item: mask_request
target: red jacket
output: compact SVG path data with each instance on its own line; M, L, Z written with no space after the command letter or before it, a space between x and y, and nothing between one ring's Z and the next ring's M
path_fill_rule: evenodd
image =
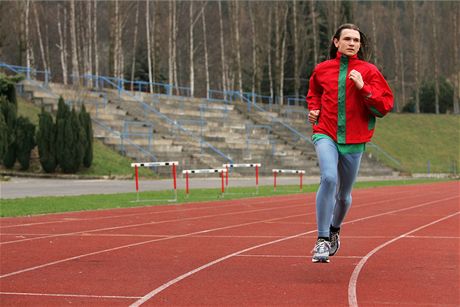
M348 57L338 52L336 58L322 62L316 66L310 79L310 84L306 100L309 110L321 110L317 123L313 125L313 133L326 134L339 144L349 144L364 143L370 141L374 131L375 123L375 116L382 117L393 109L393 95L391 90L381 73L374 65L359 59L355 56ZM361 73L365 85L361 90L357 89L354 82L348 78L349 72L354 69Z

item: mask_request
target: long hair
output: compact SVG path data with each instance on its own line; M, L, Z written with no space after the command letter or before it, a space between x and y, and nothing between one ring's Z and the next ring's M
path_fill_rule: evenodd
M368 61L369 60L371 51L369 47L368 40L365 34L360 30L358 26L355 25L350 23L347 23L340 26L339 26L331 40L331 42L329 50L329 58L331 59L335 59L338 48L337 48L334 43L334 39L335 39L339 40L340 38L341 33L343 29L349 29L358 31L360 35L360 48L357 54L357 55L359 59Z

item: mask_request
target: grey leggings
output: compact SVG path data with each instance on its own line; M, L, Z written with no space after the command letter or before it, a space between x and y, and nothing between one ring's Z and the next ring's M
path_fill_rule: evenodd
M347 213L351 206L352 200L351 194L352 188L359 170L362 153L340 154L335 143L331 139L324 138L316 141L315 146L320 168L321 177L320 184L316 197L316 217L319 237L329 237L330 224L335 227L340 227Z

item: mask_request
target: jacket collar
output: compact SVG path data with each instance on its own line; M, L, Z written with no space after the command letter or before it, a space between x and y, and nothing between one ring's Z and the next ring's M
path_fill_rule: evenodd
M343 56L346 56L341 53L342 52L337 51L336 58L339 59ZM347 58L351 59L358 59L358 55L356 52L356 54L350 57Z

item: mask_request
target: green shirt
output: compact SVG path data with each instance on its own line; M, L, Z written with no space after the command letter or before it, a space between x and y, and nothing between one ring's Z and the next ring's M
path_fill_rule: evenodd
M336 145L337 149L340 154L346 154L361 153L365 151L366 143L350 144L339 144L335 142L332 138L327 135L316 133L318 134L313 134L312 138L313 142L314 142L320 139L326 138L332 141Z

